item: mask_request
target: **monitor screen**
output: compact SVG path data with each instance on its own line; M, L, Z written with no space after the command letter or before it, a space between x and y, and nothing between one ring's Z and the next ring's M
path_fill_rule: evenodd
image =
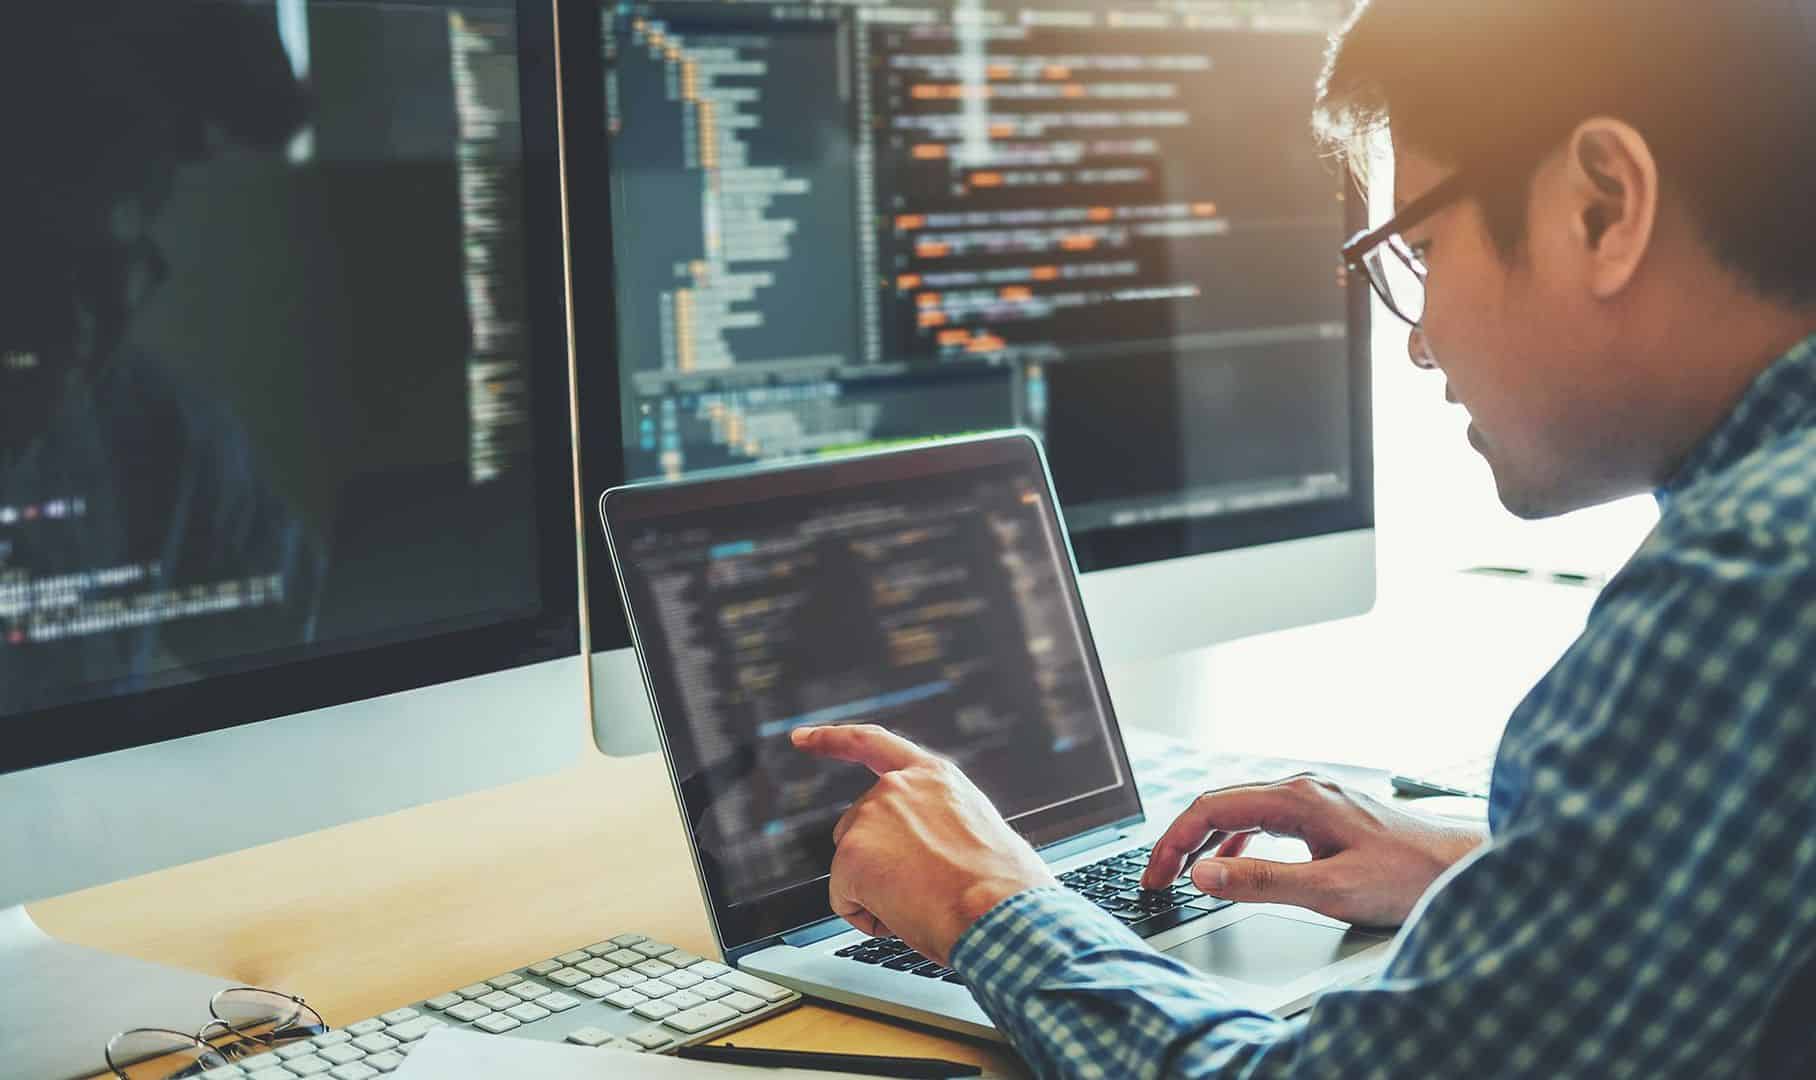
M512 2L386 0L126 0L37 6L29 33L8 34L0 67L8 165L0 174L0 231L17 274L0 294L0 714L56 742L22 715L155 693L353 653L452 635L511 626L524 655L562 651L528 630L564 605L573 626L571 496L561 324L531 292L539 275L559 284L559 252L535 233L531 188L541 192L526 142L520 16ZM295 694L237 683L256 702L163 729L145 708L84 749L152 740L198 725L261 718L378 684L315 678L318 690ZM495 636L489 662L456 648L438 673L395 653L386 690L454 676L521 655Z
M581 188L609 198L609 223L575 200L575 269L612 300L610 334L617 456L627 479L681 477L699 469L802 457L1014 425L1042 436L1084 570L1367 525L1366 300L1341 276L1338 250L1361 210L1311 136L1309 112L1328 37L1344 7L1333 0L1139 0L994 0L776 5L720 0L607 0L588 29L603 98L597 117L570 117L570 144L602 146L603 170ZM609 270L584 265L609 235ZM582 375L582 396L596 397L603 374Z
M1103 825L1139 813L1108 697L1074 583L1071 562L1034 444L1025 436L1009 436L669 488L633 489L608 495L605 510L664 738L711 895L723 926L785 929L783 911L823 915L833 825L874 779L864 767L819 761L793 748L788 733L799 727L857 722L879 723L955 761L1010 821L1044 843L1058 823Z

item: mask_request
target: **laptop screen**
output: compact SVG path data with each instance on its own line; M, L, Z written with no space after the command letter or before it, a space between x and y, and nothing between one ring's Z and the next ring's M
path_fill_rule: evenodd
M1009 435L721 479L614 491L602 504L631 620L723 943L729 948L825 918L834 823L875 778L864 767L817 760L794 748L787 734L800 726L868 722L885 726L954 760L1017 828L1039 845L1140 815L1140 808L1075 585L1072 564L1037 447L1027 436Z

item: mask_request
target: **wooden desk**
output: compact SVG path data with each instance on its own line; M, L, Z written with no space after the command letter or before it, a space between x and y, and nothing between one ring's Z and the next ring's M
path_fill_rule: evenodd
M589 754L582 764L561 773L182 866L31 905L40 927L65 940L300 993L337 1026L623 932L644 932L703 955L716 955L664 765L658 757L610 758ZM1213 715L1123 718L1125 725L1145 722L1215 750L1384 765L1427 759L1433 746L1461 752L1490 744L1511 705L1580 627L1588 594L1445 578L1426 597L1400 589L1370 616L1238 642L1213 651L1204 668ZM739 1042L800 1048L937 1056L983 1064L995 1074L1026 1075L1012 1052L831 1007L808 1005L739 1033ZM1357 714L1372 697L1381 702L1365 717Z
M717 956L663 761L654 755L631 758L593 757L567 771L31 904L30 912L44 930L65 940L300 994L338 1026L623 932L643 932L702 955ZM809 1004L737 1033L739 1044L940 1057L983 1064L994 1074L1027 1075L1011 1051L918 1029L837 1008Z

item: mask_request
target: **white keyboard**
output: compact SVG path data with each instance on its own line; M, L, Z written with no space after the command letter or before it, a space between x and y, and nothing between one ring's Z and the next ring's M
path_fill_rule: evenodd
M637 934L623 934L293 1044L201 1074L208 1080L283 1080L319 1076L335 1080L370 1080L397 1069L419 1039L437 1026L452 1025L504 1036L658 1053L709 1040L791 1008L801 1000L798 993Z

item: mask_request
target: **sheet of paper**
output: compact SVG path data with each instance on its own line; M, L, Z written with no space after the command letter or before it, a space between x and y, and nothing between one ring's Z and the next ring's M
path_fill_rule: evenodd
M211 994L233 982L59 941L42 932L22 906L0 909L0 1075L45 1078L85 1077L104 1069L103 1049L107 1039L123 1029L145 1026L170 1027L193 1032L209 1019L208 1004Z
M438 1028L428 1035L391 1076L395 1080L496 1080L507 1077L517 1080L754 1080L849 1080L857 1074L789 1069L753 1069L749 1067L682 1060L667 1056L510 1038L451 1028Z

